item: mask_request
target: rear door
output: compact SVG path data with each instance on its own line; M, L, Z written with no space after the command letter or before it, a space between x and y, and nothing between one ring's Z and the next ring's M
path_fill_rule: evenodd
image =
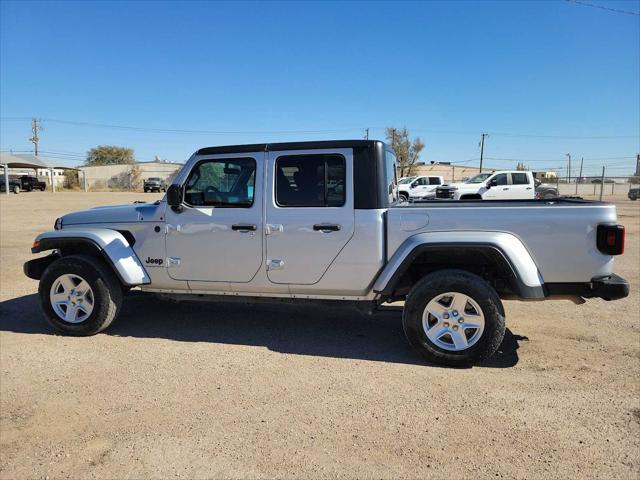
M532 176L525 172L512 172L511 174L510 198L515 199L531 199L535 198L535 185L534 187Z
M318 150L279 151L269 152L267 171L269 192L266 196L266 228L267 276L272 283L313 285L319 281L336 257L354 233L353 158L352 149L324 149Z

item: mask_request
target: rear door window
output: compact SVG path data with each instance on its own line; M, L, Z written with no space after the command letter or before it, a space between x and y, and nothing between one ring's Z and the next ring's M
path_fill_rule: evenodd
M429 177L429 184L432 185L440 185L441 183L440 178L438 177Z
M515 185L526 185L530 183L528 175L525 173L513 173L511 174L512 178L512 183Z
M344 205L346 196L346 172L345 159L342 155L334 154L310 154L308 155L290 155L277 157L275 165L275 179L276 201L277 205L283 207L339 207Z

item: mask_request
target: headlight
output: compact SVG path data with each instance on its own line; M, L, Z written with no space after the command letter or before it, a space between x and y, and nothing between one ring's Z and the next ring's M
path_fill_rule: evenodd
M458 187L449 187L449 189L454 191L458 190Z
M62 228L62 218L60 217L55 220L54 227L55 230L61 230Z

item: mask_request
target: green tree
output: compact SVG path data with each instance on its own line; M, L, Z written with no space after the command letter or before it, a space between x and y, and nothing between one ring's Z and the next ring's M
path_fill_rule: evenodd
M93 148L87 152L87 157L85 161L85 166L117 165L122 164L134 164L134 153L133 149L107 145L102 145Z
M390 127L386 128L386 141L391 147L395 154L397 159L397 168L399 177L410 176L413 167L419 158L420 152L424 149L425 145L418 136L412 140L406 127L400 129Z

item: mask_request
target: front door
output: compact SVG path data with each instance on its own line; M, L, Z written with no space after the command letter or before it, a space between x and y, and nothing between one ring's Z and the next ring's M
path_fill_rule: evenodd
M270 152L268 162L268 185L273 186L267 196L266 215L266 228L267 276L271 282L281 284L301 284L308 285L317 283L352 236L354 231L353 158L351 149Z
M177 280L223 282L250 282L262 264L262 237L263 233L262 218L262 200L264 153L226 155L201 159L195 164L184 185L184 199L181 211L166 209L166 238L167 266L170 277Z
M498 200L506 199L510 198L510 187L508 179L508 174L504 173L501 173L489 178L492 182L494 179L497 184L492 186L482 195L483 199Z

